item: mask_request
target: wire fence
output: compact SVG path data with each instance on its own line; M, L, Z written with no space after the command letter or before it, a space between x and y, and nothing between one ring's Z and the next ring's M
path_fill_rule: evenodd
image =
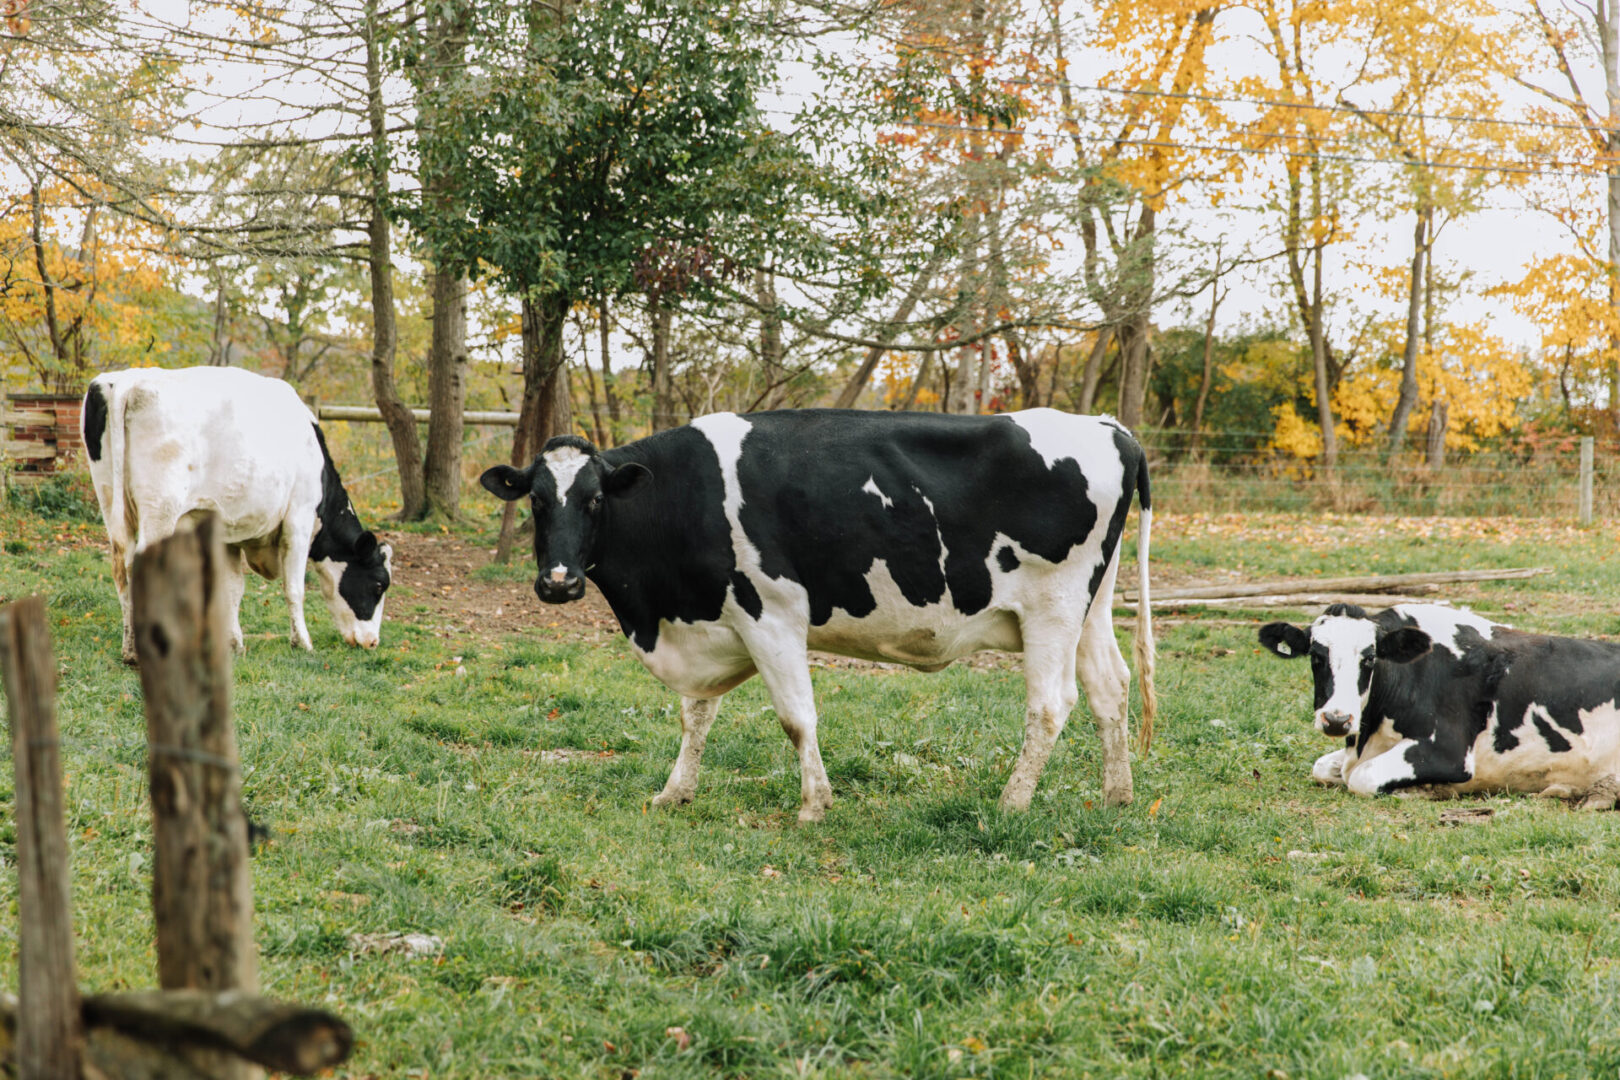
M1571 436L1471 452L1450 452L1439 466L1428 465L1418 447L1390 461L1382 447L1341 447L1335 469L1329 474L1318 457L1303 459L1276 447L1271 432L1220 433L1200 439L1182 430L1142 429L1137 434L1149 457L1156 506L1185 512L1316 511L1361 512L1411 516L1578 518L1580 495L1580 438ZM1595 520L1620 518L1620 440L1609 439L1594 444L1593 513Z
M1270 432L1221 432L1200 438L1176 429L1139 429L1137 435L1149 457L1155 505L1171 512L1196 513L1337 511L1413 516L1514 517L1577 520L1579 512L1580 472L1579 436L1563 437L1505 448L1449 453L1440 468L1425 465L1420 447L1411 449L1391 464L1379 447L1342 447L1331 478L1316 459L1302 459L1276 448ZM389 434L382 424L339 422L326 425L348 489L364 504L385 510L398 504L398 481ZM1620 439L1599 439L1594 453L1594 519L1620 521ZM476 498L477 476L488 466L509 461L511 428L468 428L463 445L463 477Z

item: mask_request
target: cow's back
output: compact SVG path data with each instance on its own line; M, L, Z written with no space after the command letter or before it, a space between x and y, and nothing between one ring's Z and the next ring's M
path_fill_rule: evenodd
M313 513L319 500L322 459L314 434L312 415L287 383L234 368L194 368L177 370L138 369L97 377L108 413L96 489L108 488L103 511L122 481L128 533L139 536L142 519L157 520L164 529L194 511L218 511L224 523L226 542L241 543L272 536L289 513Z

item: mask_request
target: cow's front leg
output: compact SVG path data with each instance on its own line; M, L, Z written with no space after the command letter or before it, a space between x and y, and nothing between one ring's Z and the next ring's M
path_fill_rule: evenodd
M807 654L802 644L787 646L776 640L763 649L750 648L771 696L778 719L798 754L801 776L801 807L798 820L808 823L821 821L832 800L831 788L822 763L817 736L817 720Z
M1620 777L1609 775L1600 780L1581 796L1580 800L1576 805L1576 809L1583 811L1613 810L1620 801Z
M662 791L651 800L654 806L683 804L691 802L695 794L701 758L706 744L706 738L717 714L720 698L702 698L682 697L682 739L676 763Z
M1025 627L1026 724L1021 752L999 800L1005 810L1027 810L1051 752L1078 697L1075 681L1076 646L1070 634L1034 635ZM1116 804L1130 801L1129 765L1126 761L1122 795L1119 776L1109 774L1110 748L1122 754L1128 753L1123 730L1115 732L1103 721L1104 709L1123 706L1123 695L1118 703L1090 699L1103 735L1105 764L1104 789L1105 801ZM1110 735L1116 735L1118 746L1109 747Z
M1420 785L1465 783L1473 777L1472 757L1466 751L1427 741L1403 739L1383 753L1355 765L1347 779L1347 787L1355 793L1365 795L1387 794Z
M292 522L286 522L282 532L280 555L283 591L289 611L291 640L295 647L312 652L312 645L304 617L305 579L309 548L313 532L313 522L296 528Z
M1313 765L1311 773L1313 781L1324 786L1341 787L1347 786L1343 774L1343 768L1347 751L1342 748L1318 757Z

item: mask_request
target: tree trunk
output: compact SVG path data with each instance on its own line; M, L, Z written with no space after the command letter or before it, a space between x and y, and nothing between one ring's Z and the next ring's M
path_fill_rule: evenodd
M1219 305L1222 299L1219 283L1221 273L1220 260L1220 249L1217 245L1214 276L1211 285L1211 304L1207 318L1203 345L1201 377L1192 417L1192 446L1195 459L1201 456L1205 412L1213 381L1213 361L1215 325Z
M912 411L915 407L920 391L931 373L937 352L929 351L924 353L912 382L901 405L901 411Z
M1437 399L1432 405L1427 434L1427 466L1432 471L1437 472L1444 467L1445 443L1449 409L1446 402Z
M1097 393L1101 382L1106 354L1115 333L1115 327L1105 326L1098 331L1084 367L1078 407L1079 413L1088 415L1094 413Z
M522 304L522 339L524 387L518 423L514 431L512 459L513 467L526 468L555 432L559 378L562 374L563 332L570 303L566 294L553 293L536 302L525 299ZM510 561L515 533L516 502L506 502L494 561L504 563Z
M401 506L397 516L402 521L420 520L426 508L421 446L415 419L399 397L394 378L397 326L391 255L391 227L385 215L385 201L388 194L388 168L386 118L382 97L381 36L376 0L366 0L366 60L369 133L371 141L368 269L370 278L374 344L371 359L371 378L375 400L390 434L400 478Z
M756 301L759 307L759 356L767 387L763 404L766 409L779 408L787 390L787 377L784 367L784 351L781 319L777 307L777 298L771 273L763 268L755 268Z
M978 251L981 229L980 217L974 214L967 218L961 255L956 322L957 336L963 340L977 334L980 308L978 301L979 286ZM981 343L969 343L957 347L958 359L956 375L948 381L944 404L945 411L971 415L979 410L972 391L977 384L976 362Z
M1132 297L1129 314L1119 329L1121 344L1121 368L1119 419L1123 425L1134 430L1143 422L1148 377L1151 306L1156 278L1156 212L1151 205L1143 205L1131 245L1135 248L1135 279L1130 286Z
M1428 231L1432 210L1426 206L1420 206L1414 230L1414 247L1410 266L1408 308L1402 374L1398 400L1391 419L1387 452L1388 461L1394 462L1404 442L1408 423L1418 400L1417 368L1422 333L1421 318L1425 262L1428 250Z
M428 387L430 415L424 473L427 514L458 518L467 360L466 343L467 314L466 309L467 281L459 274L436 268L432 277L433 305Z
M230 347L225 338L225 330L227 323L227 308L224 273L216 268L213 276L216 292L214 307L213 329L210 343L209 366L228 366Z
M610 331L608 302L605 295L598 300L599 314L598 326L603 394L606 402L609 418L616 429L620 419L620 407L610 363ZM615 429L608 432L612 441L616 442L618 434Z
M903 325L910 317L930 281L937 274L947 255L947 248L942 244L935 248L928 261L913 282L891 317L879 330L876 337L885 346L894 340ZM863 362L842 389L835 403L836 408L853 408L869 381L886 349L876 346L869 348ZM913 393L908 400L914 402L915 397Z
M1596 6L1601 56L1604 68L1608 126L1607 141L1609 168L1607 183L1608 270L1611 308L1616 320L1620 320L1620 4L1613 0L1601 0ZM1613 423L1620 429L1620 329L1610 332L1609 348L1610 410Z
M669 357L669 342L673 312L659 298L649 298L649 314L652 326L652 378L653 400L652 431L657 432L676 426L676 420Z

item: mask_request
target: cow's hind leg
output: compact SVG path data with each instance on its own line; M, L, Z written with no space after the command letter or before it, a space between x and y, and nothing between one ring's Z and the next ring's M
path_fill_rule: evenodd
M1027 623L1023 628L1026 689L1026 722L1022 749L1000 798L1001 808L1009 810L1024 810L1029 807L1033 794L1055 744L1078 697L1075 681L1075 645L1073 627L1037 627Z
M1077 654L1078 675L1099 732L1103 763L1103 795L1107 805L1126 805L1133 801L1133 783L1129 758L1128 701L1130 670L1115 638L1112 616L1113 579L1118 567L1117 550L1104 582L1092 604L1083 628Z
M779 722L798 753L801 775L801 805L799 820L807 823L821 821L832 800L832 794L819 751L816 713L807 654L801 643L796 647L789 647L780 642L771 642L768 647L756 648L750 642L750 651L756 659L759 672L770 693ZM761 662L760 657L769 657L769 661Z
M137 663L133 625L133 615L130 582L132 563L132 553L123 545L113 542L111 546L111 561L113 578L121 609L122 627L121 658L127 664Z
M662 791L652 799L653 805L673 805L691 802L695 794L701 758L706 744L707 736L717 714L720 697L702 698L682 697L682 739L676 763Z

